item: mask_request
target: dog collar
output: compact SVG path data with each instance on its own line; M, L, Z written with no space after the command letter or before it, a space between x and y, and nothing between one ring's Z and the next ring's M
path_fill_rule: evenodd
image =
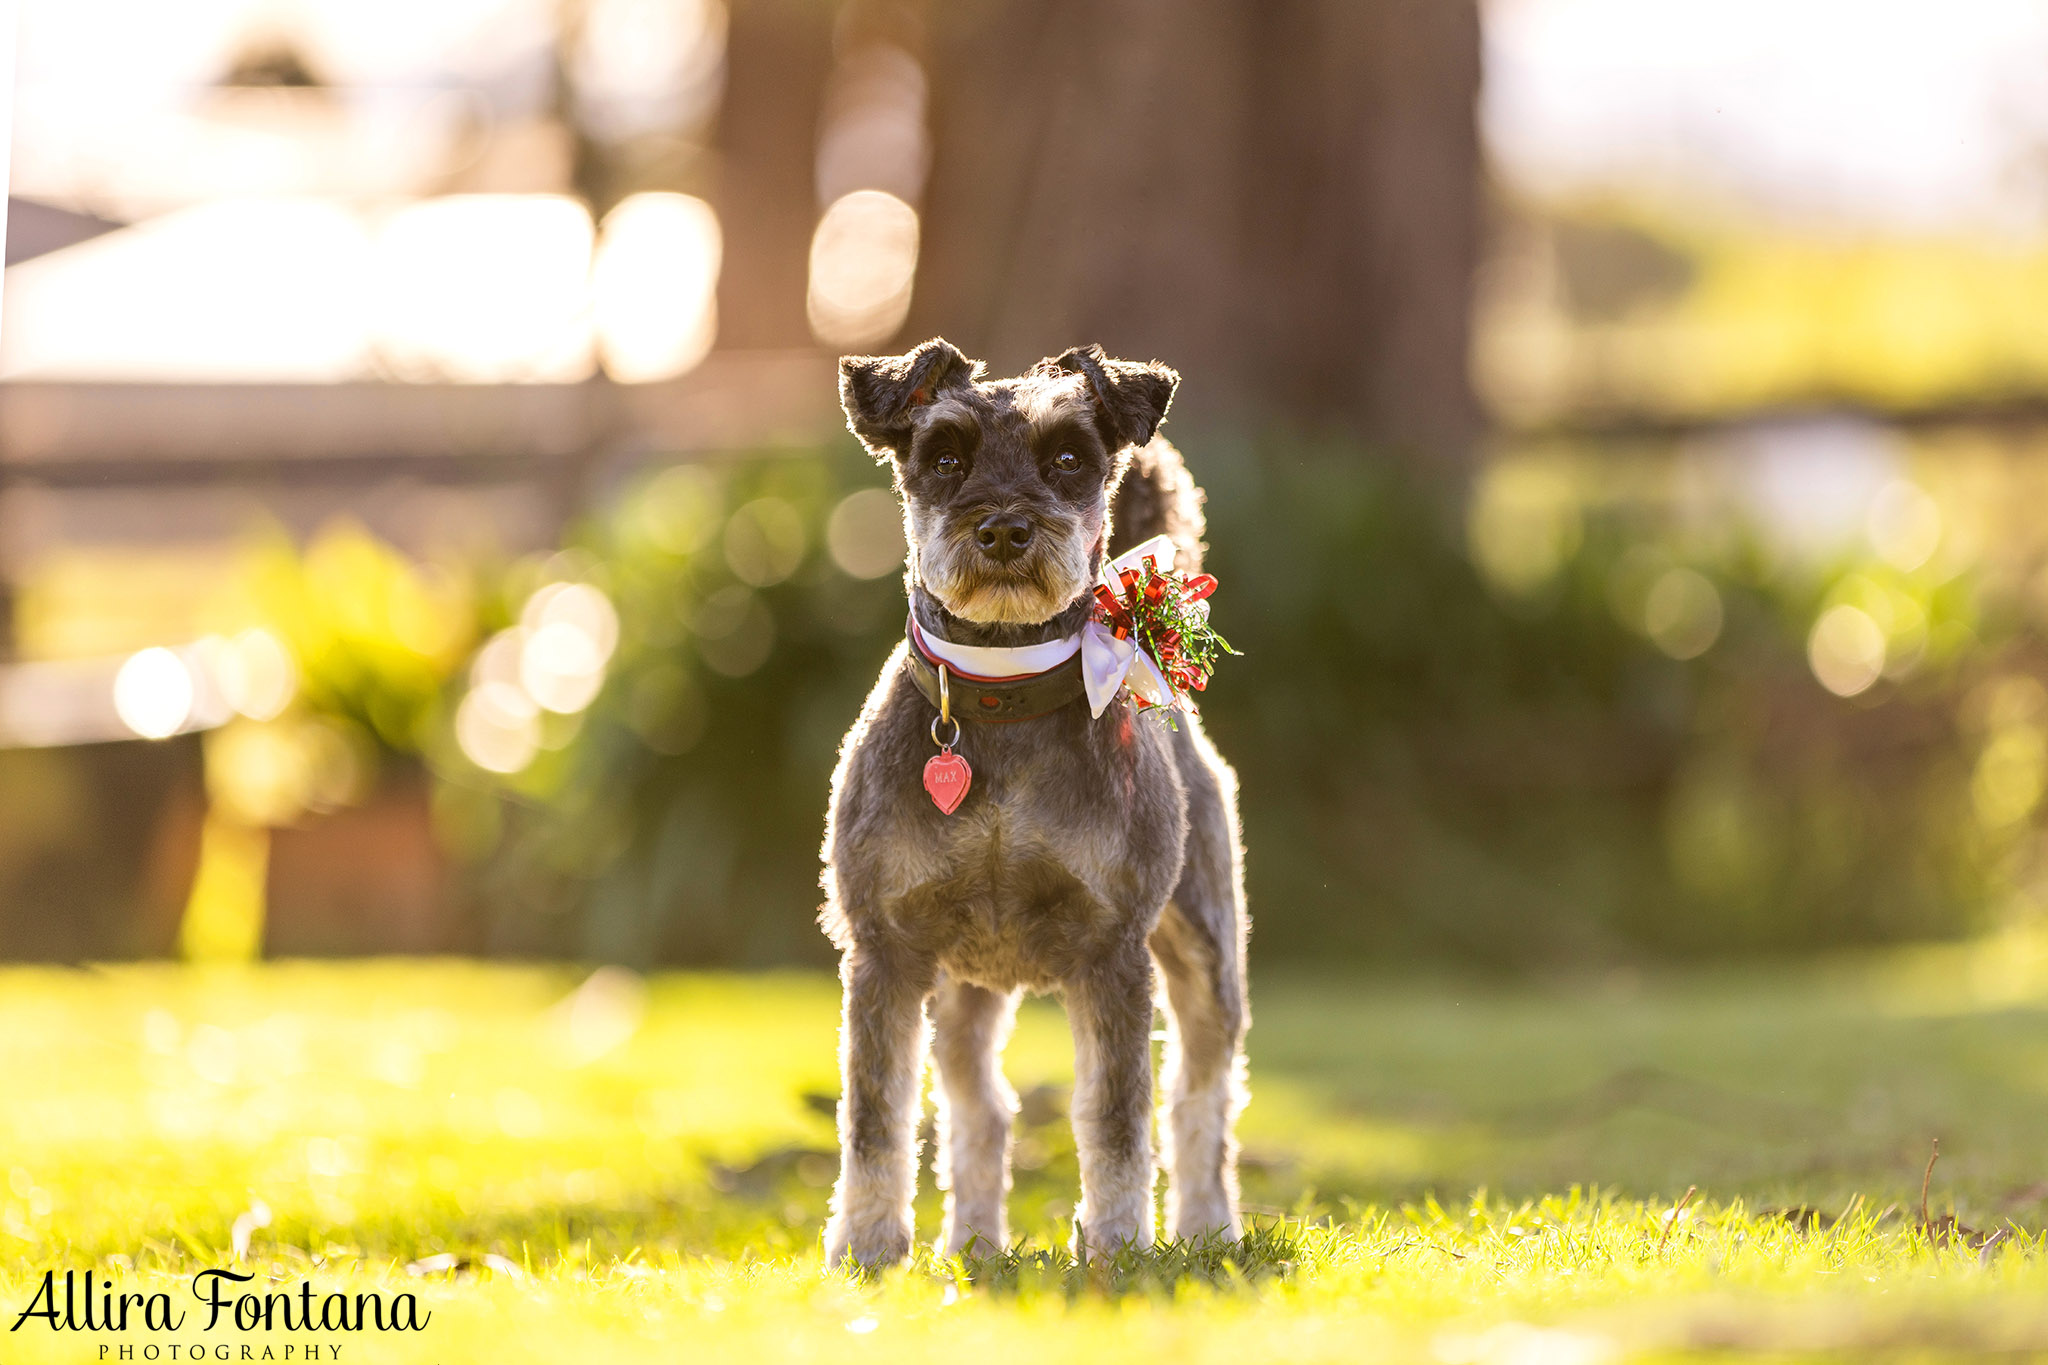
M1076 683L1098 719L1127 684L1135 698L1150 705L1180 710L1180 696L1130 630L1114 628L1096 615L1085 621L1077 634L1031 646L1003 648L959 645L933 636L918 625L913 612L908 619L908 667L922 694L945 715L949 709L938 702L941 667L950 678L951 716L965 715L982 720L1021 720L1046 713L1070 702ZM1164 535L1153 537L1119 556L1104 568L1099 591L1112 591L1127 571L1160 566L1171 569L1176 546Z
M906 667L912 681L927 701L956 717L986 722L1013 722L1044 716L1083 697L1087 690L1082 668L1080 634L1039 645L1011 648L962 646L936 638L920 628L913 615L907 622ZM944 667L948 706L940 707L941 663Z

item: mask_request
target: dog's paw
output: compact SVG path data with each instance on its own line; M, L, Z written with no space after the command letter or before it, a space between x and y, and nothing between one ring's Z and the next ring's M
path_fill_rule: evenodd
M850 1259L859 1269L874 1270L899 1263L910 1256L914 1230L907 1219L887 1218L853 1219L836 1214L827 1223L824 1236L825 1266L828 1272L846 1267Z
M949 1258L971 1253L977 1256L988 1256L1002 1251L1008 1245L1008 1234L1005 1220L999 1216L987 1221L986 1229L950 1219L933 1249L938 1255Z
M1070 1251L1077 1260L1085 1260L1092 1256L1112 1256L1127 1245L1143 1248L1151 1245L1154 1238L1149 1218L1135 1217L1118 1218L1099 1216L1075 1221L1070 1242Z
M1237 1210L1230 1201L1220 1195L1205 1199L1190 1199L1184 1202L1170 1201L1166 1235L1171 1240L1198 1241L1218 1236L1234 1241L1242 1236L1242 1225Z
M1117 1182L1098 1182L1094 1188L1084 1186L1080 1207L1076 1211L1071 1247L1074 1255L1081 1260L1092 1254L1112 1254L1126 1244L1149 1248L1155 1238L1155 1214L1149 1167L1134 1178Z

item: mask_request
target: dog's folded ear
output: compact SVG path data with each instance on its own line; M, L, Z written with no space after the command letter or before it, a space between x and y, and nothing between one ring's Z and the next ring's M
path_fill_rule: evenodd
M942 338L934 338L897 357L851 356L840 359L840 398L850 429L878 460L901 454L911 431L910 414L947 388L971 384L981 366Z
M1132 362L1109 357L1099 345L1090 344L1042 363L1042 368L1084 376L1092 389L1100 413L1107 421L1109 434L1118 447L1146 445L1152 438L1165 415L1179 383L1178 372L1159 362Z

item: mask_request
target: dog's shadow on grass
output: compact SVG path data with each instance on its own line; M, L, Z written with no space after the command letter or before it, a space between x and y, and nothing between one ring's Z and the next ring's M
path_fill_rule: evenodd
M1158 1242L1149 1247L1122 1247L1110 1253L1077 1257L1063 1246L1039 1247L1021 1243L1001 1250L972 1245L955 1260L933 1262L940 1272L957 1267L958 1279L972 1288L996 1294L1061 1294L1071 1298L1086 1295L1169 1294L1179 1286L1242 1287L1293 1273L1303 1253L1297 1228L1280 1219L1256 1224L1237 1239L1222 1235Z
M1001 1248L974 1242L957 1257L941 1257L925 1246L915 1251L906 1269L910 1275L948 1282L948 1302L955 1288L1000 1296L1037 1297L1051 1295L1069 1298L1169 1295L1188 1284L1221 1289L1245 1288L1293 1273L1304 1256L1302 1225L1274 1218L1256 1222L1239 1238L1221 1234L1158 1242L1146 1247L1123 1246L1112 1252L1076 1256L1064 1245L1042 1246L1023 1241ZM887 1271L865 1269L850 1258L833 1272L861 1284L878 1278Z

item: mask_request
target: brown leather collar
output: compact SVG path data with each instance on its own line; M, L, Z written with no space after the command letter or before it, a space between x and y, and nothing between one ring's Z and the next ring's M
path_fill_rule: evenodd
M1079 652L1063 663L1045 672L1008 680L979 680L947 670L950 715L954 717L984 722L1012 722L1038 718L1061 708L1086 695ZM939 668L920 648L915 631L906 625L906 667L913 684L936 709L939 705Z

